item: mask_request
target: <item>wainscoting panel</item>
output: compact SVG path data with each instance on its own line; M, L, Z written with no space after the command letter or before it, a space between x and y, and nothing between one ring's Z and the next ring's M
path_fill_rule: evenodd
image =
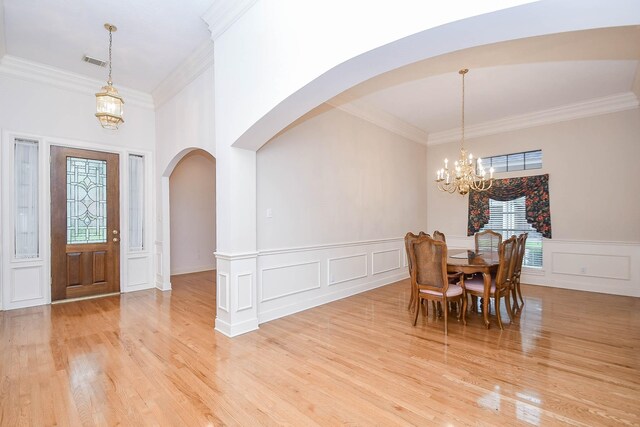
M253 308L252 273L238 274L238 311L242 311L247 310Z
M329 286L335 285L367 277L368 268L367 253L333 258L328 258L328 282Z
M150 264L152 260L149 253L130 255L129 254L127 262L127 273L128 282L123 289L123 292L146 289L154 287L154 283L150 279L150 274L152 267Z
M261 284L261 302L265 302L316 289L320 288L320 261L305 262L307 263L294 264L265 268L261 270L262 277Z
M32 305L28 303L34 301L39 303L44 297L44 286L42 274L43 266L26 266L24 267L14 267L11 271L11 282L10 303L15 306L18 305Z
M539 269L523 268L522 283L586 291L640 297L640 242L590 241L555 239L543 239L543 267ZM473 237L447 235L447 243L450 248L474 248Z
M261 323L329 302L401 280L408 277L407 269L402 266L403 238L394 238L307 247L291 248L258 251L258 318ZM375 265L375 271L370 267Z
M588 254L578 253L554 252L552 255L552 273L556 274L560 274L595 277L602 278L628 280L630 279L630 256L608 255Z
M376 251L372 253L372 274L375 275L391 271L400 269L400 265L401 251L398 247L390 250Z
M218 273L216 282L217 296L218 308L228 312L230 304L229 303L229 288L228 290L229 283L229 279L228 274Z

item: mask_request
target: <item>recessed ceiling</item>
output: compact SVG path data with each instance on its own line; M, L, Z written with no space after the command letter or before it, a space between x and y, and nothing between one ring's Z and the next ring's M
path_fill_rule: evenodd
M194 50L210 39L209 29L201 17L214 0L190 0L168 1L155 0L113 1L83 0L4 0L4 25L6 48L8 54L101 80L106 80L108 70L81 61L84 54L104 60L108 60L108 33L102 25L107 22L114 24L119 30L113 34L113 80L115 86L127 87L150 93Z
M509 116L525 114L630 91L638 65L638 60L582 61L548 62L471 69L465 77L465 122L470 125L496 120ZM383 110L428 133L438 132L460 126L461 114L462 81L458 72L450 72L394 86L363 97L362 100L379 109Z
M628 94L637 80L640 67L640 27L635 26L574 32L519 40L469 49L430 59L380 75L345 92L330 103L336 105L355 106L382 113L386 117L391 116L427 134L460 128L461 119L461 77L457 71L462 68L471 69L465 78L466 92L465 124L470 125L489 122L508 117L534 113L614 95Z

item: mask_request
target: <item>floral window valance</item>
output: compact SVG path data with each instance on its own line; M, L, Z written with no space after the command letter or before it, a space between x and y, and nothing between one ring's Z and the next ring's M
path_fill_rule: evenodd
M549 174L535 176L500 179L496 179L490 189L482 192L470 190L469 197L468 236L475 235L489 220L490 215L489 204L489 199L500 201L509 201L526 196L526 218L528 223L546 238L552 238L548 183Z

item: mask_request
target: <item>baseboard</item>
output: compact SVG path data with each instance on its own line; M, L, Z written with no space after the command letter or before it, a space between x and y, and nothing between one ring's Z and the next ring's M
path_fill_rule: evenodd
M161 291L170 291L172 288L171 282L162 282L161 280L157 280L156 282L156 286L155 287Z
M258 329L258 319L252 319L236 324L232 325L219 318L215 318L215 330L219 332L228 337L233 337L247 333Z
M171 269L171 275L177 275L195 273L199 272L215 270L216 269L215 264L210 265L198 266L193 267L177 268Z

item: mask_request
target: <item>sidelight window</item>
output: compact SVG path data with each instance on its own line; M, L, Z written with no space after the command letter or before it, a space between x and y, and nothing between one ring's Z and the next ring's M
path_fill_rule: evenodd
M30 259L39 257L39 208L38 203L39 193L38 188L39 178L38 165L39 147L37 141L22 139L15 139L14 152L14 183L15 201L14 222L15 244L15 259Z

